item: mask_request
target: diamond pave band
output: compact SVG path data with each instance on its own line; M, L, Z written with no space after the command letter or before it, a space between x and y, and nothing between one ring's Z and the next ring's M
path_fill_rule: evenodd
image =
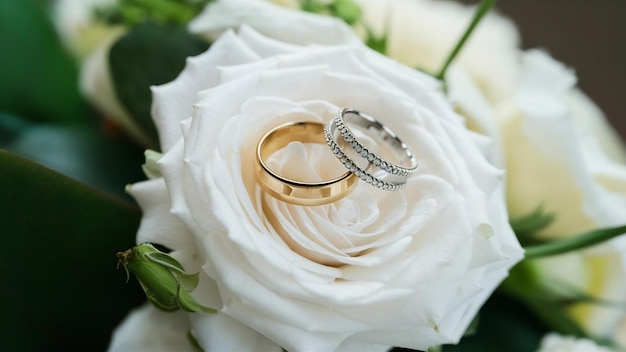
M384 190L395 191L401 189L408 179L418 168L417 161L405 143L391 130L370 116L353 109L342 108L335 115L324 130L326 141L333 152L346 168L355 174L362 180L374 186ZM370 150L357 139L347 123L354 124L369 131L373 130L375 134L391 146L399 162L407 166L397 165L383 158ZM356 165L354 158L366 159L373 168L370 172L368 167L365 171ZM345 143L351 147L345 149L340 147L338 139L340 135Z

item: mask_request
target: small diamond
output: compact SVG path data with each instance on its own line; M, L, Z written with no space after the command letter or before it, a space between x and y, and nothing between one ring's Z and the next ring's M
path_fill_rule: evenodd
M392 172L393 166L389 164L385 167L385 170L390 173Z
M340 160L342 164L345 164L347 162L347 158L344 154L344 156L342 156Z
M355 166L353 165L352 164L350 168L349 168L351 172L355 173L356 172L358 168Z
M351 169L353 165L352 164L350 161L348 161L345 163L345 167L349 169Z
M362 174L362 170L358 169L357 169L355 173L357 177L360 177Z
M350 144L352 148L356 148L358 144L356 141L352 141L351 143L350 141Z
M379 166L381 164L381 160L378 156L374 161L373 163L375 166Z
M345 140L349 143L353 141L354 139L354 137L350 135L346 137Z
M365 173L361 173L360 176L360 177L364 182L367 178L367 174Z
M387 166L388 165L386 161L381 161L380 166L381 169L386 170Z
M361 151L363 147L359 144L357 144L355 148L354 148L356 152L361 152Z
M376 157L373 153L370 152L367 157L368 161L372 162Z
M371 175L368 175L367 178L366 182L370 184L372 183L373 179Z
M366 157L368 156L368 150L364 148L361 152L361 156L365 158Z

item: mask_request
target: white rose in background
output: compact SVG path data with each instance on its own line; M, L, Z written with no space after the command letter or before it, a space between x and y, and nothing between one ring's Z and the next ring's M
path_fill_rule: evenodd
M555 221L540 234L548 238L564 238L595 228L622 225L626 218L626 152L622 142L597 106L576 87L576 78L572 72L542 52L534 51L523 53L519 48L519 37L513 24L504 17L492 13L482 21L462 51L448 77L449 96L461 113L469 118L468 126L493 137L501 146L500 151L489 155L493 161L504 163L507 174L507 193L509 212L512 218L528 215L541 206L547 212L556 215ZM386 32L388 36L388 55L410 65L434 72L439 69L472 16L473 7L449 1L415 0L397 0L386 2L359 0L363 7L365 23L380 33ZM622 304L626 293L626 249L622 239L617 239L595 250L547 259L538 262L546 284L562 290L564 286L592 296ZM578 304L570 312L584 328L595 336L615 339L626 345L626 316L620 308L595 304Z
M59 0L55 2L53 19L58 32L66 47L80 60L86 57L103 43L109 43L113 41L126 31L125 26L110 24L96 17L96 8L114 5L118 0Z
M557 217L552 224L540 233L542 237L554 239L566 237L596 228L623 225L626 218L626 155L619 138L607 123L599 109L581 92L575 88L576 78L573 72L540 51L530 51L522 54L516 94L501 102L495 109L507 170L507 191L509 211L512 217L528 214L540 206ZM619 326L626 316L620 307L626 294L626 238L617 238L590 251L575 253L534 261L544 276L545 284L556 289L574 290L587 295L614 303L613 306L594 303L579 303L570 308L571 315L594 337L617 339L622 343L626 342L626 331ZM454 94L461 102L463 94L458 92Z
M504 162L507 173L507 192L509 212L513 218L530 214L540 206L547 212L556 215L555 221L541 233L548 238L568 237L594 228L622 225L626 216L626 152L620 139L597 106L576 87L576 78L572 72L542 52L534 51L523 53L519 48L518 34L509 20L492 13L479 26L464 48L448 77L449 96L461 113L469 118L468 126L491 136L501 145L500 152L491 154L491 160ZM455 2L422 0L412 1L398 0L387 2L359 0L363 6L365 23L388 34L388 55L410 65L436 72L472 17L473 8ZM626 292L626 249L622 239L617 239L593 251L546 259L539 262L547 285L556 286L563 284L597 298L622 303ZM613 338L626 345L625 314L619 308L594 304L580 304L572 309L573 317L594 336Z
M468 131L445 99L436 80L375 53L347 36L350 46L298 46L313 39L330 42L350 32L340 21L304 13L287 11L265 3L228 0L215 3L191 26L196 29L222 21L226 27L257 17L264 20L259 26L265 35L291 43L272 40L248 27L222 35L206 53L192 59L175 82L155 88L153 111L164 155L158 163L163 176L133 185L128 189L145 211L136 241L158 243L173 249L172 254L190 272L200 271L200 285L192 294L200 304L220 309L220 314L185 314L194 335L205 350L266 350L280 346L289 350L383 350L393 345L425 350L432 345L457 342L483 303L523 254L508 222L503 196L503 172L488 163L481 149L489 147L485 138ZM254 178L254 153L257 141L268 130L287 121L328 121L340 105L363 110L398 132L416 154L421 169L401 192L386 192L362 183L346 199L319 207L301 207L280 202L264 194ZM303 179L321 179L331 163L342 166L334 159L328 161L324 144L312 148L293 142L274 160L279 171ZM137 313L115 334L116 338L142 339L128 332L147 322L135 318ZM235 2L237 12L222 12ZM124 341L114 340L112 346L124 345ZM180 334L188 333L183 325Z
M562 336L555 333L550 333L543 338L539 350L536 352L611 352L611 349L599 346L591 340L587 339L578 339L574 337L566 336Z
M363 10L363 22L377 34L387 36L387 46L385 54L409 66L421 69L432 74L438 73L455 45L469 24L473 15L474 6L465 5L454 1L430 0L356 0ZM517 57L519 50L520 37L514 23L507 18L499 15L494 10L484 17L455 60L455 64L463 68L492 103L512 93L515 87L515 79L518 70Z

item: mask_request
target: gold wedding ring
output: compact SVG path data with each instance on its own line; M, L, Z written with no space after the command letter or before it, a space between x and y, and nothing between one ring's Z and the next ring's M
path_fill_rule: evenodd
M319 182L307 182L289 179L278 174L266 164L266 160L275 152L285 147L291 142L296 141L304 143L311 143L326 144L324 133L324 125L316 122L296 122L281 125L271 130L262 137L258 143L256 155L256 177L260 185L267 193L275 198L288 203L307 206L327 204L338 200L348 195L355 187L359 178L353 173L349 171L336 178Z

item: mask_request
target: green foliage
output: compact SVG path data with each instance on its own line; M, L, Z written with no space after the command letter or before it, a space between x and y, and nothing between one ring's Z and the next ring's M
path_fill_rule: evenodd
M362 11L359 5L354 2L354 0L335 0L329 4L332 15L334 16L343 19L347 24L352 25L360 19L362 15Z
M544 211L543 207L540 206L531 213L527 215L510 220L510 224L518 238L523 245L534 244L542 241L539 240L535 237L536 233L548 227L555 219L555 215Z
M441 69L436 76L439 80L444 80L448 68L453 61L460 52L478 24L479 24L482 19L490 10L493 6L497 0L481 0L470 23L466 29L464 33L455 46L449 55L446 61L443 65Z
M76 65L62 47L45 11L32 0L21 0L19 1L0 1L0 44L3 49L0 53L0 111L24 117L32 121L71 124L82 124L88 120L87 107L80 95L77 84L78 74Z
M475 334L463 337L458 345L451 346L447 345L443 346L443 352L479 352L492 351L525 352L536 350L542 337L547 330L546 326L532 314L528 310L523 304L501 293L495 293L480 311L480 319Z
M162 24L183 25L187 23L201 11L211 0L118 0L116 3L98 7L95 12L96 17L113 24L121 24L131 26L147 21L157 22Z
M115 252L132 245L141 214L136 206L118 200L49 169L4 151L0 151L0 188L2 192L0 199L0 213L3 221L0 230L0 322L0 350L7 351L77 350L88 351L104 350L109 341L111 331L125 317L129 310L144 301L137 289L114 284L123 280L123 273L115 270Z
M318 14L327 14L342 19L349 25L353 25L361 19L362 15L362 11L359 5L353 0L335 0L328 2L329 1L313 0L304 0L300 2L301 10Z
M187 57L196 55L206 50L209 44L195 36L191 35L182 27L163 25L152 23L143 23L135 27L127 34L115 43L110 50L109 60L115 91L121 103L135 120L143 131L151 137L153 146L156 147L158 139L157 133L151 117L151 109L152 99L150 86L162 84L174 80L182 70Z
M626 234L626 225L616 227L597 229L572 237L560 240L555 240L545 244L531 246L525 247L525 255L527 260L542 257L566 253L572 251L584 249L611 239L621 235Z
M373 32L370 28L366 27L365 28L367 35L366 34L365 44L372 49L382 54L386 54L387 48L387 38L386 34L378 35Z
M199 274L186 274L184 268L177 260L165 253L161 252L149 243L144 243L118 254L119 263L124 266L125 270L135 275L142 287L148 300L158 308L164 311L175 311L181 308L186 311L193 312L218 313L215 309L200 305L188 294L197 287L199 280Z
M119 135L108 135L98 129L88 126L62 126L46 124L31 124L21 119L0 113L0 147L14 153L42 164L75 179L119 197L130 200L129 196L124 191L125 185L145 179L141 171L142 150Z

